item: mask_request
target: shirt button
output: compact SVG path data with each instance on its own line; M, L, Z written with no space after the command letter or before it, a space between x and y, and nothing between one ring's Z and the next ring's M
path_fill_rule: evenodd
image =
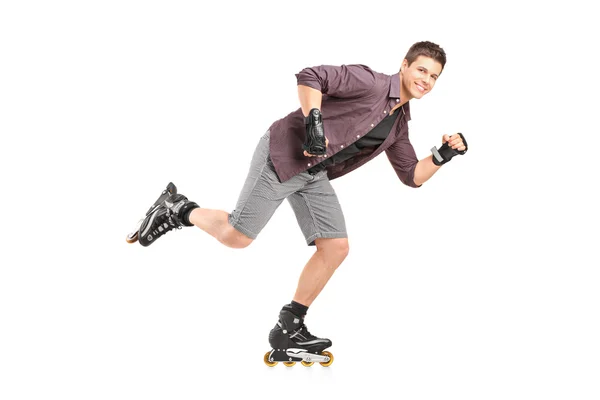
M371 124L371 127L375 126L373 125L375 124Z
M359 136L361 135L357 135L357 138L361 137Z
M396 102L399 102L399 99L397 99Z
M326 158L328 156L326 155L322 156Z
M384 110L383 113L386 114L388 112Z
M307 164L310 168L311 164L310 163Z
M341 145L341 148L345 147L343 146L345 145Z

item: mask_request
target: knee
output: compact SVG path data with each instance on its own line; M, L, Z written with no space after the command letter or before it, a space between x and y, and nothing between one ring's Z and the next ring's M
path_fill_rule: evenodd
M254 240L237 230L232 226L228 226L228 228L224 230L218 238L219 241L229 247L239 249L248 247Z
M314 241L317 247L317 251L322 251L327 257L340 263L346 258L349 253L349 244L347 238L341 238L327 239L321 238Z

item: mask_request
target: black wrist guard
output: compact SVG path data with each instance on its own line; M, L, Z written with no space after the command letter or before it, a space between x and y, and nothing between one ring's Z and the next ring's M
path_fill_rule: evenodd
M451 148L446 142L438 149L434 146L431 150L433 155L432 159L435 165L440 166L450 161L454 156L459 155L463 155L467 152L468 148L467 142L462 133L458 133L462 139L465 149L466 150L460 151Z
M303 145L304 150L313 155L324 155L326 152L326 143L323 126L321 113L319 109L315 108L310 110L309 115L305 117L306 137L305 143Z

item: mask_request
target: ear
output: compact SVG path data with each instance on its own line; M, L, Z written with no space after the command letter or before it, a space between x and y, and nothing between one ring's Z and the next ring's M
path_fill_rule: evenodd
M407 59L404 59L402 62L401 66L401 70L404 70L408 68L408 63Z

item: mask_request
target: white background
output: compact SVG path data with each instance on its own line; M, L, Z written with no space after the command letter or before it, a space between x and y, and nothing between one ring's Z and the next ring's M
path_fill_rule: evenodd
M372 1L359 3L316 1L295 2L7 1L0 6L0 128L1 140L0 399L96 399L311 398L504 399L598 399L600 395L600 277L598 255L598 62L596 21L584 2L514 2L485 3ZM382 73L395 74L410 44L423 40L437 42L448 52L448 63L434 90L422 100L411 101L410 137L420 159L447 133L464 132L470 152L446 165L419 190L401 185L384 155L333 183L346 214L351 253L310 309L306 322L311 333L332 339L333 366L267 368L262 360L281 306L291 300L301 269L311 255L287 201L280 207L257 241L245 250L229 250L195 227L170 233L149 248L127 244L124 238L170 180L202 207L233 210L256 143L272 122L299 108L294 74L311 65L363 63Z

